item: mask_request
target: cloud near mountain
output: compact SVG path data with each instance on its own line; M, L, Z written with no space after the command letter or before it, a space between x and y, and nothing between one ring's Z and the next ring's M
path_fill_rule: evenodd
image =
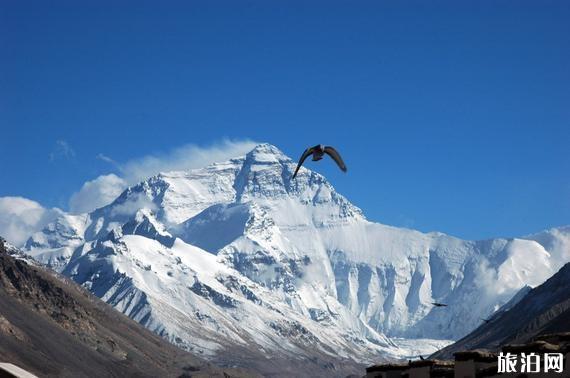
M185 170L203 167L214 162L226 160L232 157L242 155L253 148L257 144L250 140L234 140L226 139L208 146L201 146L194 144L187 144L163 153L150 154L120 163L105 155L99 153L98 158L113 165L117 172L101 175L92 180L86 181L77 192L73 193L69 201L69 212L75 214L90 212L111 202L128 186L160 172L164 172L176 170ZM58 215L58 209L47 209L37 202L23 197L0 197L0 234L13 244L21 246L34 232L38 231ZM57 142L59 156L65 152L68 156L76 156L68 144L62 141Z
M40 230L63 213L57 208L50 209L46 209L37 202L21 197L6 196L8 197L0 197L0 235L14 245L21 245L34 233Z
M87 182L83 184L82 188L71 196L69 203L70 212L76 214L88 212L108 204L114 200L127 186L127 182L123 179L114 174L109 174L107 175L102 175L93 180Z

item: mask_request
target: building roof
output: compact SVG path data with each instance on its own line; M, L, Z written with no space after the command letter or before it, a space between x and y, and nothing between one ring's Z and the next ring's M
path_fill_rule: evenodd
M484 350L471 350L469 351L463 351L454 353L455 361L466 361L473 360L479 362L497 362L497 354Z
M409 368L409 364L380 364L378 365L374 365L367 368L366 369L366 373L373 372L381 372L386 371L405 370Z
M423 367L427 366L438 367L451 367L455 366L453 361L441 360L431 359L427 359L425 360L418 360L412 361L409 363L409 367L412 368Z
M541 353L550 352L559 352L561 348L560 349L560 345L556 345L548 343L544 341L535 341L530 343L524 344L515 344L505 345L502 349L503 352L517 353L528 352L537 352Z

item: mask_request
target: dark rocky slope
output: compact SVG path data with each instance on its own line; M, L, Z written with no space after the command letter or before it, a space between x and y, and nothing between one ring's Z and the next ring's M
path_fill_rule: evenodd
M516 304L506 311L498 313L490 319L490 322L483 324L468 335L455 343L435 353L432 357L441 359L452 358L453 353L464 350L479 349L498 350L502 345L526 343L540 335L570 331L570 263L567 263L553 276L541 285L531 290Z
M117 377L122 376L145 377L186 376L252 376L248 372L231 369L222 370L168 343L87 292L71 281L55 275L47 270L27 263L10 255L0 238L0 361L13 363L40 376L75 377Z

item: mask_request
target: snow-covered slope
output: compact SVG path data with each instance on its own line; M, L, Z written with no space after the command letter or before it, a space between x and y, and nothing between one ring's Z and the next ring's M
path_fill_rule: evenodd
M560 228L519 239L499 239L475 242L462 240L440 233L426 234L411 230L396 228L368 221L361 211L336 191L323 176L302 167L295 181L290 179L296 164L273 145L261 144L245 156L192 171L162 173L126 190L111 204L87 214L76 216L65 215L29 239L25 248L31 256L71 277L117 308L173 342L188 349L200 351L215 360L228 347L247 347L271 355L281 354L298 357L311 351L324 359L352 359L362 363L409 354L407 339L458 339L477 326L481 317L486 317L505 303L524 285L538 285L555 272L570 256L570 228ZM446 341L414 344L414 353L418 353L418 344L426 346L428 354ZM448 303L448 308L433 308L433 301Z

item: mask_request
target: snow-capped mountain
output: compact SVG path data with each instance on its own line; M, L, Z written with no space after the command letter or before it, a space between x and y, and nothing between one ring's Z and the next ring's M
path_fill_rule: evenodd
M359 209L338 193L323 176L304 168L291 180L296 163L270 144L260 144L246 155L194 171L161 173L126 190L113 203L85 215L63 215L27 241L25 249L35 259L67 275L121 311L181 347L200 352L219 362L227 348L255 350L263 355L291 358L313 357L315 362L350 360L364 363L411 354L428 353L468 333L484 318L504 304L524 285L538 286L570 258L570 228L554 229L524 238L465 241L440 233L425 233L369 222ZM444 309L431 306L434 301L449 304ZM413 353L408 339L423 339L413 343Z

